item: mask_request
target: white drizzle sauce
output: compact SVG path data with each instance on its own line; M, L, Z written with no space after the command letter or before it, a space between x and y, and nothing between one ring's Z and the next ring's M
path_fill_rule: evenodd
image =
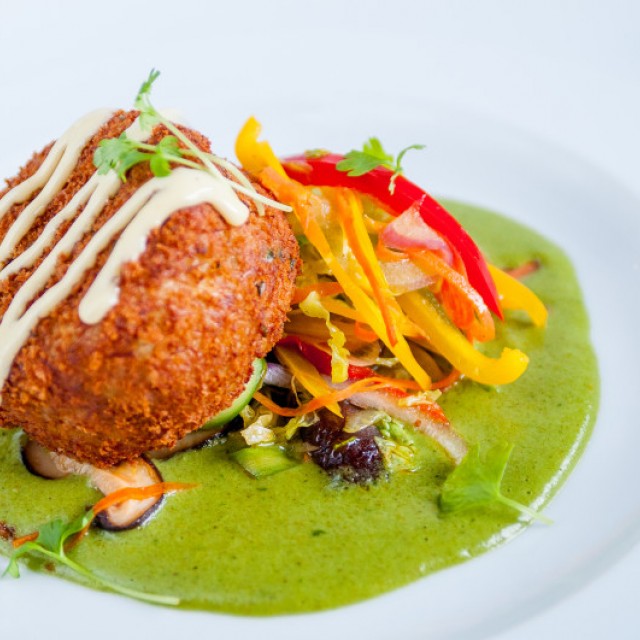
M16 356L40 320L45 317L68 296L95 264L98 255L120 234L109 257L79 305L79 318L87 324L97 324L117 304L119 297L119 279L122 265L137 258L144 252L149 232L162 225L176 210L208 202L233 226L245 223L249 212L225 179L197 169L178 168L165 178L153 178L142 186L92 237L61 279L50 287L27 308L28 303L39 295L54 274L59 258L70 253L75 245L90 231L108 200L116 194L121 182L114 172L103 175L94 174L63 209L50 220L34 243L15 259L6 264L18 244L66 182L76 166L80 153L90 139L113 115L112 110L98 110L80 119L56 142L35 174L12 189L0 201L0 219L16 204L25 202L40 188L40 192L21 213L9 229L0 246L0 281L36 263L52 242L60 226L77 215L74 221L38 267L15 294L0 322L0 391L4 385ZM141 142L147 137L136 120L127 130L127 136Z
M89 258L107 246L116 233L123 230L108 259L80 303L79 312L81 320L87 324L94 324L100 321L117 302L119 297L119 276L122 264L135 260L144 252L150 231L162 225L171 214L180 209L203 203L209 203L218 209L226 219L238 219L241 213L229 197L229 191L242 207L243 206L226 183L206 172L182 167L174 170L168 177L154 178L143 185L108 221L92 238L78 260L82 260L84 253L89 252Z
M14 204L18 204L27 201L38 189L42 190L21 213L0 244L0 267L6 263L15 247L30 228L39 215L43 212L64 185L77 163L82 150L94 133L114 115L111 110L101 109L90 113L77 121L56 141L36 173L9 191L0 201L0 220L4 217Z

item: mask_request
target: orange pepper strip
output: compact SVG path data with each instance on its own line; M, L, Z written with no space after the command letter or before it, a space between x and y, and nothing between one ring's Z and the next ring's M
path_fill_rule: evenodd
M343 293L343 287L337 282L317 282L319 283L296 288L294 294L292 301L292 304L298 304L304 300L311 292L317 292L320 297L337 295Z
M376 376L359 380L342 389L333 391L327 395L318 397L294 409L282 407L273 402L271 399L259 392L256 392L253 397L261 404L274 413L281 416L288 417L296 417L317 410L330 404L344 400L357 393L361 392L378 390L384 388L394 388L398 389L413 388L412 381L381 377Z
M390 344L394 346L397 344L397 333L395 324L391 316L390 308L395 307L397 313L403 315L389 288L376 256L363 219L363 210L361 201L349 189L338 189L336 195L337 213L351 249L362 269L371 287L375 299L382 314Z
M495 336L495 325L489 309L479 294L473 289L464 276L453 269L447 263L430 251L418 251L409 249L407 253L410 259L427 274L440 276L450 287L447 291L448 300L443 300L446 309L452 313L452 321L461 329L467 331L476 339L480 341L492 340Z
M408 372L420 385L421 389L429 389L431 382L429 376L417 362L403 336L398 337L397 344L391 345L388 338L381 312L371 299L350 276L333 253L326 237L315 217L315 211L322 211L322 202L311 190L288 178L284 178L271 168L265 168L259 176L261 183L273 192L280 201L292 205L309 241L313 244L327 264L358 312L400 361ZM325 305L330 312L330 308Z

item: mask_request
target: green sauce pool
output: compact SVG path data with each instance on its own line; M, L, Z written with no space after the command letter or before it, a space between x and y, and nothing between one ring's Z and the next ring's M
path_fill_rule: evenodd
M437 510L438 491L453 466L437 447L418 434L420 469L414 473L399 473L370 487L338 487L316 465L304 464L274 476L252 480L229 456L224 443L179 455L157 464L165 480L199 483L198 489L172 495L145 526L129 532L112 533L95 530L70 554L98 575L133 589L181 598L184 607L253 615L263 615L312 611L343 605L381 594L491 549L524 528L518 513L500 505L443 516ZM588 320L573 268L560 249L527 228L495 214L465 205L446 203L494 264L508 268L536 258L542 267L525 280L550 310L547 329L535 329L521 313L509 313L489 351L495 355L506 345L523 350L531 357L528 371L514 384L493 388L463 380L441 397L441 404L455 429L471 443L512 442L515 446L502 486L505 495L540 509L563 482L582 450L594 424L598 401L598 368L590 342ZM20 460L20 431L0 431L0 520L22 536L54 518L73 519L101 496L81 478L46 480L30 475ZM55 567L57 575L83 581L60 567ZM10 553L10 543L0 540L0 552ZM40 570L45 563L30 559L29 566Z

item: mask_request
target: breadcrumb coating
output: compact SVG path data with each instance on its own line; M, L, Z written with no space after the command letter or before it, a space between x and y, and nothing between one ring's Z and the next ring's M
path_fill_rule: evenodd
M170 446L228 405L239 395L250 374L253 359L264 356L281 336L299 266L298 245L283 213L267 206L265 216L258 216L253 200L240 196L251 212L247 224L231 227L211 205L203 204L177 211L159 228L151 232L142 257L122 267L119 303L96 325L84 325L78 315L79 302L109 255L110 247L99 255L96 262L70 296L39 323L17 356L2 391L0 427L22 427L30 437L51 450L103 467L137 457L145 451ZM46 223L63 207L94 173L92 154L101 139L118 136L134 121L137 112L117 112L86 145L71 177L18 246L14 258L36 239ZM140 186L152 177L147 164L132 168L126 181L105 207L92 229L59 264L47 288L58 281L92 236ZM4 313L16 292L42 260L0 283L0 318ZM46 156L49 146L34 156L7 185L13 187L35 172ZM0 223L0 240L28 203L16 204ZM182 129L202 150L210 151L209 140L194 131ZM149 141L157 142L168 132L158 126ZM58 230L56 241L67 231L71 221ZM257 191L269 195L256 183Z

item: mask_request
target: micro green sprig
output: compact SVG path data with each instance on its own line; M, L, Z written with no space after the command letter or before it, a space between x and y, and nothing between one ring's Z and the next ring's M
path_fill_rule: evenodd
M162 125L171 133L154 145L134 140L128 137L125 132L117 138L102 140L95 152L93 160L99 174L103 175L113 170L124 183L127 172L135 165L148 162L153 175L157 177L164 177L170 175L174 164L205 171L229 185L232 189L249 197L256 201L259 213L264 214L264 204L285 211L291 211L290 207L277 202L258 193L251 182L236 166L224 159L201 150L172 122L153 106L150 96L153 85L161 73L153 68L148 77L142 84L135 99L134 106L140 113L138 119L140 127L143 131L151 131L156 125ZM237 182L226 177L218 167L223 168L236 178Z
M353 150L347 153L344 158L336 165L337 169L355 177L364 175L379 167L384 167L393 172L389 184L389 191L392 195L395 190L395 184L397 177L403 173L402 162L405 155L408 151L425 149L425 145L419 144L413 144L401 150L395 158L385 150L379 139L371 136L363 145L362 150Z
M92 582L112 591L150 603L168 605L178 605L180 600L174 597L150 594L127 588L100 577L75 561L68 557L65 549L71 537L79 534L86 529L95 517L93 510L89 510L71 522L65 523L60 519L56 519L42 526L34 540L28 540L15 549L10 558L9 563L3 575L9 575L15 578L20 578L18 559L25 556L34 555L46 558L64 566Z

